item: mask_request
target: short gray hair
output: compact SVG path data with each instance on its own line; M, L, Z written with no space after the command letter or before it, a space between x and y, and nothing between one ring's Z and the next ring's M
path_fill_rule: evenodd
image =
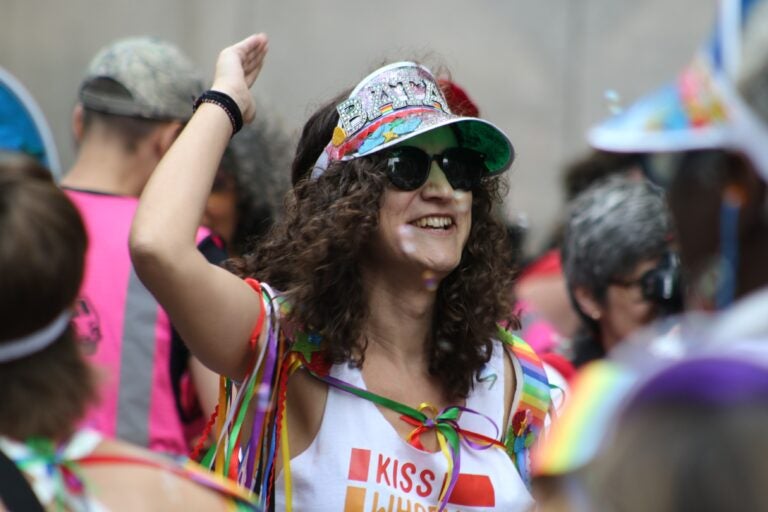
M581 286L587 288L598 301L603 300L606 288L613 280L626 276L641 262L662 256L669 246L670 219L666 203L661 190L646 180L639 180L622 176L614 176L597 183L577 196L571 203L565 227L562 249L563 267L569 289Z

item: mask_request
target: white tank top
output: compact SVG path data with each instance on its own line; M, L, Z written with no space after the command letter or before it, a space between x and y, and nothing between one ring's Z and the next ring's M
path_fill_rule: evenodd
M319 432L309 448L291 460L292 494L293 510L305 512L434 512L438 509L440 491L447 468L447 461L441 452L432 453L419 450L404 440L384 417L374 403L330 386ZM532 509L534 502L508 455L498 446L479 451L461 441L460 474L446 508L446 512L467 511L522 511ZM504 391L504 350L499 342L495 342L493 356L482 372L466 402L466 407L490 417L499 428L498 435L488 420L474 414L464 412L458 422L462 429L499 439L503 435ZM360 370L341 363L332 367L330 375L364 390L365 386ZM285 510L285 486L283 471L276 478L276 510ZM518 384L514 404L518 401L522 386ZM517 382L522 382L522 376L518 372Z

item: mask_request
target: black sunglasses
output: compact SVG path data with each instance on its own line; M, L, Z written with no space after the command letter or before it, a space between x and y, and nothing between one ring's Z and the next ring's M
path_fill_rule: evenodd
M396 187L405 191L416 190L424 184L428 178L432 161L436 161L454 190L471 191L479 185L482 177L487 170L485 163L485 155L472 149L461 147L452 147L447 149L440 154L431 155L418 147L402 146L392 148L381 152L386 164L386 173L391 183Z

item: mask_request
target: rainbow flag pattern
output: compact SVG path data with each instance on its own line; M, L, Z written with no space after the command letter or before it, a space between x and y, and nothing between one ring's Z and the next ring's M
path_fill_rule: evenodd
M562 413L553 424L548 433L537 446L532 456L532 476L553 476L574 471L588 462L594 457L605 438L609 433L614 420L636 379L633 373L610 361L604 360L591 363L583 368L574 381L569 398Z
M531 450L542 432L550 406L550 387L543 364L532 348L525 341L500 327L498 331L499 338L513 355L519 363L522 371L522 392L518 406L511 416L511 423L508 427L504 442L508 454L513 461L526 486L530 487L531 481Z

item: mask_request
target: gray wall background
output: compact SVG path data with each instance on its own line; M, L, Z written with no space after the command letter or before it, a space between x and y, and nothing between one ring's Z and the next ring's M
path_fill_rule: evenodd
M591 124L610 114L605 91L616 91L624 105L672 76L689 60L713 19L715 0L392 0L385 2L342 0L122 0L0 0L0 65L16 76L33 94L50 123L65 170L74 161L69 122L81 74L99 47L120 36L150 34L178 44L209 77L219 49L255 31L265 31L271 38L269 59L254 89L257 96L295 133L315 107L387 60L418 58L432 65L445 65L480 107L482 115L508 132L519 155L512 170L506 212L510 219L523 212L528 218L531 230L527 250L537 250L553 226L562 206L559 178L563 164L586 151L584 132Z

